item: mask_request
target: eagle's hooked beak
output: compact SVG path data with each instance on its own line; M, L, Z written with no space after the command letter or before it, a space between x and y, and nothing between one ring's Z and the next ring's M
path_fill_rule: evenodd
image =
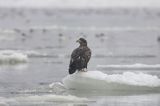
M78 43L80 43L80 40L75 41Z

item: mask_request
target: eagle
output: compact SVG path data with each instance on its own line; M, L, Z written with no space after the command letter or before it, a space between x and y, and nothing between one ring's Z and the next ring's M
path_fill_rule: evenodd
M91 51L89 47L87 46L87 42L84 38L80 38L80 39L75 42L77 42L81 45L80 46L74 50L73 51L71 55L71 57L69 67L69 74L73 74L76 70L79 71L86 71L87 67L87 65L91 57Z

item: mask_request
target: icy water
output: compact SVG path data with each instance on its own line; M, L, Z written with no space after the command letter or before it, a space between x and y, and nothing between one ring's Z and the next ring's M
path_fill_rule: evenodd
M55 89L49 87L50 84L56 82L61 82L64 77L68 75L68 67L71 51L79 45L75 41L80 37L87 38L88 44L92 51L92 56L87 69L91 71L97 70L109 75L116 74L121 74L128 71L134 73L140 72L155 77L160 78L160 40L157 39L160 37L160 10L156 9L81 9L77 10L71 9L64 10L56 9L17 9L1 8L0 11L0 106L76 106L158 106L160 103L160 91L154 90L149 91L147 90L133 90L135 91L125 90L107 91L107 89L103 91L82 90L80 91L63 89L59 88ZM147 82L150 82L149 78Z

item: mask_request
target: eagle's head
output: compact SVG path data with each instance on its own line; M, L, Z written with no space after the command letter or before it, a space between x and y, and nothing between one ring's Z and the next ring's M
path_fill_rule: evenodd
M77 42L81 45L79 46L87 46L87 41L83 38L81 38L76 41Z

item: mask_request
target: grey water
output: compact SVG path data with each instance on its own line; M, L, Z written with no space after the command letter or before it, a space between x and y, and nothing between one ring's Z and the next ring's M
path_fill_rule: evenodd
M23 96L33 95L56 94L55 92L50 92L49 84L56 82L61 82L64 77L68 75L68 66L70 59L70 54L75 48L79 46L75 41L80 37L87 38L88 44L92 51L92 57L88 65L88 71L97 70L97 65L113 65L144 64L153 65L160 64L160 41L158 41L158 37L160 37L160 10L155 8L154 9L140 8L119 8L97 9L34 9L12 8L0 8L0 51L10 50L15 51L28 52L28 59L27 63L11 64L0 64L0 97L8 99ZM158 106L160 103L160 92L128 92L122 91L117 93L115 92L92 92L88 94L87 93L71 92L67 91L64 93L58 93L59 96L64 94L87 98L93 102L78 103L72 102L54 102L34 103L30 102L17 104L7 103L7 105L14 106L71 106L142 106ZM111 74L120 73L127 71L136 71L158 76L160 79L160 69L153 70L113 70L101 69L102 72ZM31 53L35 52L39 54Z

